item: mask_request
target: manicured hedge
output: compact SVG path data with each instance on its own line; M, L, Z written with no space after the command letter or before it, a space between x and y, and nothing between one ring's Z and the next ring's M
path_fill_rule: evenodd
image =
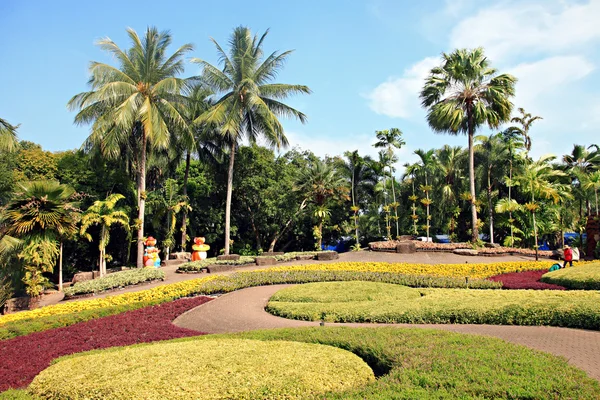
M177 270L179 272L199 272L211 265L239 265L254 264L256 259L255 257L251 256L242 256L237 260L219 260L215 257L216 258L208 258L204 260L185 263L179 266Z
M211 343L216 339L244 339L270 341L291 341L321 344L340 348L352 352L367 362L379 378L369 384L341 392L331 392L318 396L319 399L510 399L596 399L600 389L600 384L569 364L565 359L508 343L502 340L476 335L466 335L436 330L385 328L323 328L313 328L255 331L229 335L213 335L175 340L174 343L189 342L195 345L203 342ZM110 354L119 353L122 349L109 349L93 353L110 359ZM205 368L209 361L201 356L194 360L198 369ZM178 375L175 367L164 385L172 385ZM133 346L133 355L155 344ZM120 374L116 379L117 385L129 379L129 374ZM293 362L302 362L303 353ZM78 359L79 354L62 359ZM141 358L140 363L148 363L148 358ZM151 375L147 375L150 381L155 380ZM307 394L303 398L312 398Z
M551 284L561 285L569 289L588 290L600 290L600 263L596 262L575 268L570 267L546 273L541 277L541 281Z
M138 284L144 282L156 280L165 280L165 272L153 267L144 267L146 268L134 269L112 273L97 279L82 282L78 282L71 286L64 289L65 296L68 297L85 294L97 293L108 290Z
M57 357L93 349L102 349L110 347L199 335L202 333L174 326L172 322L176 317L188 310L210 301L209 297L196 297L187 299L182 299L157 306L152 306L112 316L97 319L62 328L49 330L7 340L0 341L0 391L27 385L37 374L50 365L51 361Z
M62 360L40 373L29 387L29 391L46 399L69 399L73 400L104 399L278 399L304 399L322 395L327 392L347 390L374 382L373 371L362 359L350 352L335 347L294 341L269 341L238 339L213 339L215 340L162 343L144 347L124 348L115 351L83 355Z
M162 303L178 298L203 294L225 293L248 287L274 284L328 281L346 281L355 280L385 282L417 287L445 287L500 288L501 284L484 280L471 280L467 283L465 279L461 278L404 275L391 273L339 271L266 271L259 271L236 273L229 276L215 275L203 278L165 285L143 291L111 296L107 298L65 303L34 310L0 317L0 339L4 339L43 330L71 325L80 322L104 316L116 314L154 304Z
M312 283L284 289L275 294L268 303L267 311L281 317L303 320L320 320L324 317L325 321L340 322L413 323L453 323L556 326L600 330L600 292L592 291L535 291L531 290L515 291L411 288L375 282L330 282L328 283Z
M565 290L565 287L540 281L541 277L548 271L544 270L540 270L516 272L507 273L498 275L488 278L490 280L497 282L501 282L503 289L522 289L545 290Z

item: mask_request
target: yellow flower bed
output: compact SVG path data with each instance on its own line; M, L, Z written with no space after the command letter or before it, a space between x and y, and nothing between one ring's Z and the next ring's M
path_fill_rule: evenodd
M166 298L170 298L174 299L187 296L194 294L199 285L209 282L223 277L216 275L178 283L162 285L151 289L110 296L103 298L68 302L40 308L34 310L0 316L0 326L9 322L55 315L76 313L87 310L104 308L127 304L153 302L162 302Z
M278 267L267 269L269 271L325 270L344 271L356 271L387 272L417 275L430 275L448 277L457 277L486 278L504 273L515 272L530 270L537 270L548 269L555 261L519 261L515 262L483 263L447 264L440 264L436 265L428 264L398 263L372 262L343 262L324 264L314 264L294 266Z

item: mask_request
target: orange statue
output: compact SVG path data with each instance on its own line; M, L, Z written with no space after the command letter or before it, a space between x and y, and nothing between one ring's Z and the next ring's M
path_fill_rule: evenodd
M210 249L210 245L204 244L206 238L202 237L195 237L194 239L194 243L192 246L192 261L198 261L203 260L207 258L207 254L206 252Z

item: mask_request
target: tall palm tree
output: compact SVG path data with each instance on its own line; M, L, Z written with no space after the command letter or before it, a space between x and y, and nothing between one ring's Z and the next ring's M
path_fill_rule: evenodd
M344 156L346 159L342 166L342 171L346 172L351 178L351 196L354 225L356 245L359 245L359 234L358 213L361 207L357 206L356 196L357 176L360 176L361 169L364 165L364 161L359 154L357 149L351 152L349 151L344 152Z
M539 203L536 203L536 195L538 199L542 198L551 200L555 204L566 196L570 196L556 179L566 176L564 172L554 168L551 162L556 157L548 155L542 157L538 160L530 163L525 166L522 174L517 177L522 189L531 196L531 201L524 206L531 212L532 216L534 239L536 255L536 260L538 260L538 234L536 222L536 212L540 207Z
M189 81L177 77L184 69L184 55L193 49L192 44L186 44L178 48L172 55L168 56L167 51L172 39L167 31L159 32L155 27L148 27L142 39L132 28L126 29L131 42L131 48L122 51L109 37L98 41L99 47L114 56L118 62L118 67L93 61L90 66L91 77L89 83L92 90L78 94L69 101L68 106L71 110L80 110L74 119L77 124L92 123L91 132L84 146L88 148L98 147L104 156L112 158L122 157L122 151L125 147L133 153L137 176L138 217L136 221L137 231L137 267L143 266L147 157L148 152L154 149L166 149L169 145L173 130L187 131L189 126L177 107L183 100L182 91L188 86Z
M390 159L392 159L394 155L394 149L399 149L406 144L402 137L402 132L397 128L392 128L388 130L376 131L376 135L378 140L374 145L375 148L384 148L387 152ZM391 163L388 166L392 183L393 206L395 214L396 230L396 236L399 237L399 228L397 208L398 204L396 200L395 187L395 179L392 173L393 167Z
M435 150L433 149L426 151L419 149L414 152L420 159L417 163L419 173L423 174L425 180L425 185L421 185L421 189L425 194L425 199L421 199L421 201L426 207L426 230L427 242L430 238L430 226L431 222L430 207L432 203L431 199L428 197L433 187L429 184L432 183L429 179L435 171L437 165L437 161L435 155Z
M294 189L302 193L304 198L314 204L315 208L314 214L318 220L318 224L315 229L317 240L316 248L320 251L322 247L322 241L323 223L330 213L329 207L331 203L337 200L348 200L348 189L346 181L331 164L326 163L320 160L317 160L305 169L301 170L296 180Z
M524 108L519 107L518 110L521 116L512 117L511 122L521 124L520 130L524 140L524 145L527 152L531 150L532 141L529 135L529 129L534 121L544 119L539 116L532 116L532 114L525 112Z
M378 185L378 189L382 192L383 196L383 204L382 208L385 213L386 225L387 237L390 241L392 238L391 232L390 215L390 208L392 205L388 203L388 186L387 177L386 173L385 168L390 166L397 161L396 157L385 150L380 150L378 154L379 158L375 167L375 171L379 173L382 178L382 182Z
M512 187L514 186L513 177L513 167L514 165L516 152L525 146L521 129L516 127L510 127L501 132L500 136L508 151L509 161L509 175L506 184L508 187L508 200L500 206L502 212L509 212L509 220L511 236L511 246L514 246L515 241L514 234L514 220L512 214L518 204L512 202Z
M489 60L485 57L483 48L477 48L473 50L458 49L451 53L442 55L443 61L441 66L432 69L420 94L423 106L428 108L427 119L430 127L436 132L455 134L466 133L468 137L469 161L470 198L472 219L472 241L478 241L477 213L476 204L474 155L473 140L476 129L480 126L486 124L491 128L496 128L501 124L509 120L513 106L509 99L514 96L516 79L512 76L507 74L497 75L497 70L491 67Z
M476 150L482 158L482 165L486 179L486 191L488 203L488 217L490 237L490 243L494 243L494 208L492 204L492 198L495 184L497 180L498 172L502 170L502 166L506 161L508 154L508 150L502 141L499 134L494 134L487 136L480 135L474 138L478 143L476 146Z
M586 180L587 176L600 168L600 153L594 144L586 148L582 145L574 144L571 153L563 156L562 160L564 164L563 169L571 178L574 195L579 201L579 213L581 220L583 217L583 202L586 202L586 213L590 214L590 209L588 192L582 186L582 182Z
M23 248L20 253L20 257L24 260L26 273L24 281L27 286L26 292L33 297L40 295L43 289L43 285L47 280L41 273L53 271L55 262L60 253L59 244L63 239L76 232L79 215L78 205L75 199L76 195L73 189L54 181L36 181L19 184L19 188L13 199L6 207L4 221L7 227L5 234L23 240ZM62 265L59 265L59 278L62 277Z
M283 127L277 117L283 116L294 117L305 123L307 118L303 113L281 102L292 94L312 92L307 86L275 83L272 82L292 51L274 52L263 59L263 42L268 34L268 30L261 36L253 36L249 28L241 26L234 29L229 42L230 46L229 55L213 38L223 68L220 69L203 60L196 58L191 61L201 65L203 69L203 81L217 93L221 94L219 100L194 122L218 127L229 147L229 162L226 203L224 255L229 255L230 239L230 226L234 160L236 151L241 140L245 138L254 143L259 136L266 138L267 143L278 148L288 144Z
M595 171L586 176L583 184L583 188L588 190L593 189L595 197L595 202L596 216L600 215L599 213L598 196L598 190L600 190L600 169L599 171Z
M17 138L17 134L16 132L20 125L13 126L4 119L0 118L0 151L14 151L18 143Z
M87 232L90 227L96 225L100 225L99 245L99 268L100 276L106 275L106 264L105 259L106 255L105 250L110 240L110 230L113 225L120 225L127 230L129 230L129 218L124 210L116 207L116 204L125 197L120 194L111 194L104 201L96 200L83 214L81 218L80 235L91 241L92 239L91 235Z
M419 170L419 163L408 164L410 163L404 163L405 172L403 178L409 180L412 187L412 195L408 197L412 203L411 207L412 213L411 217L413 224L413 234L416 235L418 234L417 221L418 223L418 217L416 213L417 208L416 203L418 197L415 193L415 182L417 174Z

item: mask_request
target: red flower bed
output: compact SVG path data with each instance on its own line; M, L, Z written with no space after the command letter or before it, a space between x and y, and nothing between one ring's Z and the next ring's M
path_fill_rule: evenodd
M507 273L498 275L488 278L490 280L503 283L503 289L528 289L543 290L547 289L554 290L566 290L566 288L558 285L545 283L539 281L543 275L548 271L545 270L535 270L529 271Z
M58 357L89 350L120 346L199 335L203 333L178 327L172 324L173 320L184 312L211 300L209 297L194 297L143 308L116 315L96 319L61 328L54 329L0 341L0 392L13 388L18 388L28 385L39 372L48 367L51 361Z

